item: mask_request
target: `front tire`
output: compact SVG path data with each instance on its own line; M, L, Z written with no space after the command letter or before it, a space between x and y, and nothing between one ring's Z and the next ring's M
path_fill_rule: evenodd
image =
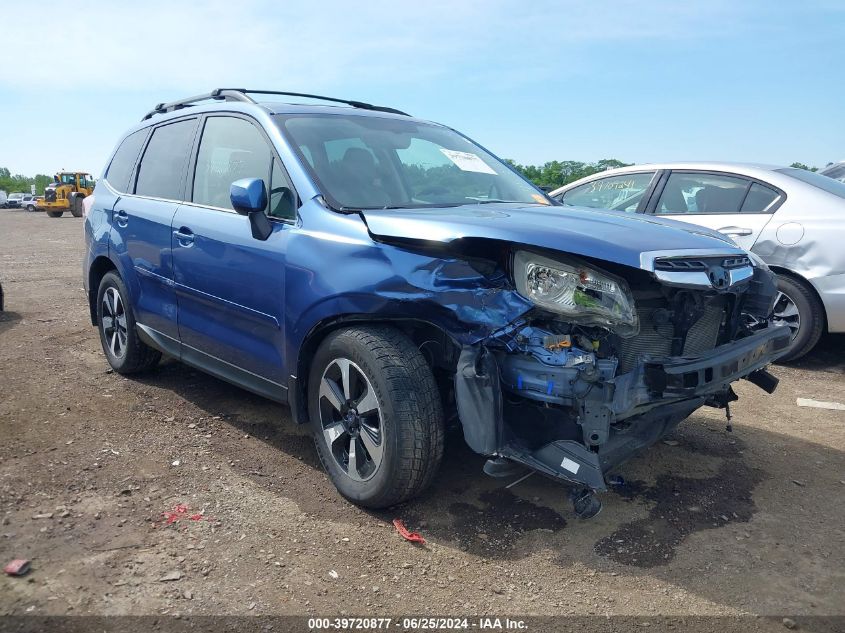
M106 357L113 370L124 375L140 372L155 366L161 358L161 353L145 344L138 336L132 307L128 302L129 295L121 278L114 272L107 272L101 281L97 295L97 319L101 342Z
M53 211L49 210L45 212L47 213L47 215L52 218L58 218L62 216L63 215L63 211L59 210L60 211Z
M78 197L74 197L71 201L70 211L73 217L83 217L83 207L82 198Z
M824 316L823 307L815 294L806 284L791 277L783 275L778 275L777 280L778 294L775 302L774 313L775 320L786 324L791 328L793 336L789 351L779 360L783 362L796 360L809 353L818 342L824 330Z
M331 480L342 496L356 504L373 509L386 508L416 496L430 484L442 460L444 435L442 407L434 378L423 356L409 338L393 327L371 326L341 330L331 334L321 345L314 357L308 381L309 418L319 457Z

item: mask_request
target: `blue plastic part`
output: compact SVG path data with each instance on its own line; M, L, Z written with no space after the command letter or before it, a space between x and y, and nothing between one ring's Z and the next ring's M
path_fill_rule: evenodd
M267 193L265 184L262 179L254 178L245 178L233 182L230 186L230 198L233 208L239 213L245 215L251 212L263 212L267 205Z
M624 486L626 482L625 482L624 478L620 475L612 475L606 478L606 482L609 486L618 487Z
M522 390L523 386L523 378L521 374L517 376L517 389Z

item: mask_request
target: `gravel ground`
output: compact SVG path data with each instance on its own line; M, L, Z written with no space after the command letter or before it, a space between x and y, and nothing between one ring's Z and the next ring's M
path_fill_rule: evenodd
M0 278L6 293L6 311L0 317L0 559L31 558L32 570L25 578L0 577L0 614L197 614L594 614L789 614L794 617L845 614L845 412L796 407L796 397L845 402L845 336L828 336L805 361L772 369L782 382L773 397L746 383L738 384L733 433L727 433L721 412L703 409L682 424L674 436L621 468L628 485L604 496L604 511L592 521L579 521L572 515L566 488L535 475L509 489L482 474L483 459L467 450L459 436L448 436L444 467L426 496L387 513L365 512L340 499L319 466L310 437L290 422L288 410L169 360L142 377L127 379L109 371L81 291L82 219L2 210L0 214ZM403 542L390 522L396 516L427 537L426 547Z

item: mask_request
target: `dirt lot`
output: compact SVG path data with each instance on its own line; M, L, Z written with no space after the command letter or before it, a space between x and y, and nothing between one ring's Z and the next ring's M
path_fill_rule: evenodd
M25 578L0 577L0 614L458 614L791 614L795 616L845 614L845 412L796 407L796 397L845 401L845 337L828 336L813 355L797 365L774 367L782 385L773 397L746 383L739 384L733 434L726 433L722 413L704 409L683 424L674 436L621 469L628 485L604 496L604 511L587 523L574 518L564 487L535 475L511 488L482 474L483 460L450 435L444 468L425 497L385 514L365 512L341 500L318 465L310 437L290 422L288 410L171 361L143 377L126 379L109 371L81 291L82 219L0 210L0 278L6 293L6 312L0 316L0 559L32 558L34 570ZM429 540L424 548L402 541L390 523L397 515ZM161 515L187 505L169 526Z

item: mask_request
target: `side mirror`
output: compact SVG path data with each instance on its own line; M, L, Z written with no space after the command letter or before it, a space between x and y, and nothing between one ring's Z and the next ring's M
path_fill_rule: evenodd
M248 216L253 237L263 241L269 238L272 232L272 225L264 212L267 205L267 191L263 179L249 178L234 181L230 186L230 201L235 211L240 214Z
M233 207L236 212L242 215L248 215L252 212L263 212L267 204L267 195L265 183L262 179L252 178L245 178L233 182L230 186L230 200Z

